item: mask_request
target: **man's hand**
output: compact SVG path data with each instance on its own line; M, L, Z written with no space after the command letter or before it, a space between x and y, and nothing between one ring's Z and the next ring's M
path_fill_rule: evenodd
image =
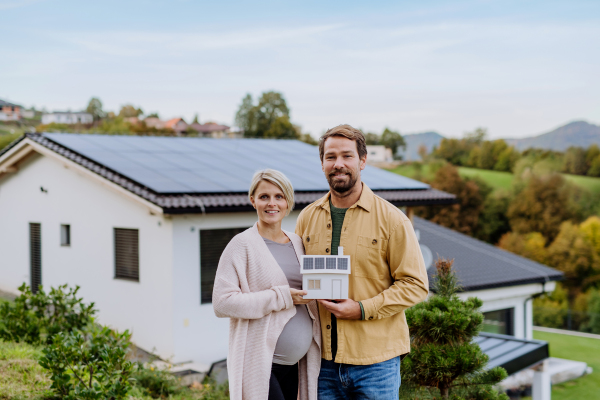
M318 302L339 319L360 320L362 316L361 309L359 303L355 301L350 299L344 300L337 300L337 303L330 300L318 300Z

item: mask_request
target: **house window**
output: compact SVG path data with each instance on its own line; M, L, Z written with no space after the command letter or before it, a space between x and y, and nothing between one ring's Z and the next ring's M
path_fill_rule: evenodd
M70 225L64 224L62 224L60 228L61 240L61 246L70 246L71 244Z
M200 300L201 304L208 304L212 303L212 295L215 276L219 261L222 253L227 245L234 236L246 230L247 226L243 228L215 229L209 230L200 230L200 283L201 287L200 294L201 298Z
M139 282L139 233L138 229L114 228L114 245L115 267L115 278L135 281Z
M482 330L485 332L501 334L510 335L514 336L514 308L504 309L495 311L485 312L483 313L484 317L483 326Z
M41 281L41 223L29 223L30 249L30 283L32 293L37 293L42 282Z
M308 289L311 290L320 290L320 279L316 280L308 280Z

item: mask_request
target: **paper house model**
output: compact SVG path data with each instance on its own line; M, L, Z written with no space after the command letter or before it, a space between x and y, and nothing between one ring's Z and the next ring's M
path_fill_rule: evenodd
M350 256L343 254L343 247L338 247L338 255L307 255L301 256L301 260L303 279L303 289L309 293L302 298L309 299L348 299L349 274L351 273Z

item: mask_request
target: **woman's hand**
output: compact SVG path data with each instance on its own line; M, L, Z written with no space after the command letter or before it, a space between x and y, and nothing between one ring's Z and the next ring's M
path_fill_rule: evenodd
M296 305L307 304L313 300L311 299L303 299L302 295L303 296L308 294L307 291L303 290L299 290L291 288L290 289L290 293L292 297L293 301L293 304Z

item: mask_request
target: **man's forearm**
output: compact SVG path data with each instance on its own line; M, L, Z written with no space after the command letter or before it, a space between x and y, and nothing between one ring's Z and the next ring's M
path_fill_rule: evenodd
M361 302L365 320L372 320L384 318L392 316L422 301L427 297L428 289L423 282L418 279L412 277L408 277L398 281L381 293L369 299L361 300Z

